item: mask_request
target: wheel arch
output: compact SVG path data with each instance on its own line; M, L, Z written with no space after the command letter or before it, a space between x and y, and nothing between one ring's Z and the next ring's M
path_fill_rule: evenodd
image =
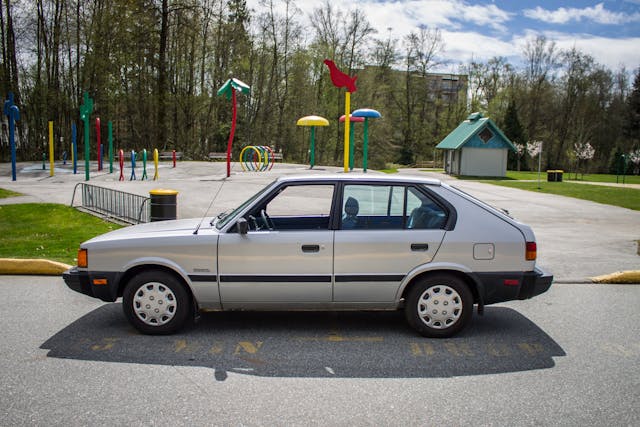
M193 291L187 279L177 270L165 264L159 263L149 262L134 265L129 268L121 275L118 286L118 291L117 296L122 298L125 287L133 277L142 272L156 270L170 275L177 279L183 286L193 302L195 308L197 309L197 307Z
M478 304L478 312L482 314L484 306L484 288L481 282L478 282L468 270L462 267L456 266L438 266L439 267L414 272L409 278L405 280L399 292L399 300L404 301L406 300L408 294L415 284L424 279L435 275L444 274L453 276L458 278L467 284L474 298L474 304Z

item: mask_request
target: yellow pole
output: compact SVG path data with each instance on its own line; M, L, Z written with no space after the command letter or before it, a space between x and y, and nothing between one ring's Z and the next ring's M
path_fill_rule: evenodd
M157 148L155 148L153 154L154 163L155 171L153 180L159 180L158 169L159 153Z
M49 121L48 123L49 127L49 150L50 172L50 176L53 177L54 175L54 154L53 127L53 121Z
M345 94L345 120L344 143L344 171L346 174L349 170L349 139L350 133L349 135L350 125L350 93L348 90Z

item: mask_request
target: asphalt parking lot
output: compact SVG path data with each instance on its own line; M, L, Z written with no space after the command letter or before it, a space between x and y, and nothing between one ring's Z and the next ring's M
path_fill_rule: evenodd
M59 277L0 276L2 340L0 346L0 425L12 426L23 425L346 425L636 425L640 412L640 293L635 285L559 284L537 298L487 307L484 317L475 315L471 326L454 339L431 340L420 337L407 326L401 313L371 312L347 313L206 313L197 325L173 336L151 337L138 334L124 319L120 303L105 304L69 290Z

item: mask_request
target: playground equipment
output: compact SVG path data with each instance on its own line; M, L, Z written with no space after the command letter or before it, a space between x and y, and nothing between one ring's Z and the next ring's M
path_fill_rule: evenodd
M100 119L101 118L97 117L95 122L96 128L97 150L97 155L98 171L102 171L103 168L102 155L101 132Z
M363 171L366 172L367 170L368 148L368 120L382 117L380 113L376 110L372 109L365 109L367 108L355 110L352 114L352 117L364 118L364 127L363 134L364 132L363 153Z
M9 138L11 154L12 172L12 181L16 181L16 156L15 133L15 121L20 120L20 114L19 109L14 103L14 96L12 92L8 92L8 99L4 103L4 114L8 117L9 134Z
M74 175L77 174L77 130L76 123L72 121L72 153L73 171Z
M135 168L136 166L136 153L133 149L131 152L131 164L132 172L130 177L130 181L132 180L136 180Z
M247 171L247 170L260 172L272 169L275 162L275 156L273 150L267 146L245 146L240 154L240 163L243 171Z
M226 95L227 99L232 99L232 123L227 148L227 177L230 177L231 166L230 168L232 145L235 132L237 113L236 91L240 91L242 93L250 93L250 88L246 83L234 78L229 78L217 92L217 96Z
M350 126L349 139L349 157L348 162L350 171L353 170L354 164L355 149L354 134L355 126ZM355 123L360 122L364 122L364 118L359 117L355 117L352 115L350 115L350 122ZM345 115L343 115L338 119L341 123L345 121Z
M154 161L155 171L153 180L158 180L159 178L158 172L158 168L159 154L157 148L153 150L153 157ZM173 151L174 155L174 166L172 167L175 167L175 150Z
M119 162L120 172L119 181L124 181L124 175L123 171L124 163L124 152L121 148L118 153L119 157Z
M84 91L84 103L80 107L80 118L83 122L84 126L85 162L85 180L88 181L90 180L90 170L89 159L90 155L89 144L89 122L90 116L93 110L93 99L90 98L88 92Z
M296 122L297 126L301 126L310 127L310 168L313 168L315 164L315 126L329 126L329 121L323 117L313 115L311 116L306 116L301 118Z
M108 134L109 154L109 158L110 168L109 173L113 173L113 155L114 157L113 148L113 134L112 123L110 120L108 123Z
M339 88L346 87L347 91L345 93L345 116L349 116L350 110L350 95L357 90L355 83L357 76L351 77L339 70L336 66L334 62L325 58L324 63L328 66L330 73L330 77L334 86ZM348 172L349 168L349 155L350 151L349 144L349 135L350 121L345 119L344 144L344 172Z
M49 137L49 153L50 173L50 177L54 177L54 144L53 125L53 121L49 121L48 123Z

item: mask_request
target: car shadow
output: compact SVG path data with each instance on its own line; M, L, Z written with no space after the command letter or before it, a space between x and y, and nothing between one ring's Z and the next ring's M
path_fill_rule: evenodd
M140 334L125 321L120 303L106 304L75 321L42 344L40 348L49 350L48 357L95 361L204 367L215 368L215 379L225 380L228 372L270 377L412 378L435 378L515 372L551 368L555 365L554 357L566 355L563 349L549 336L531 321L514 310L506 307L486 307L484 316L474 315L472 323L465 331L451 339L429 339L421 337L407 326L402 312L220 312L203 314L198 323L179 334L167 336L147 336Z

